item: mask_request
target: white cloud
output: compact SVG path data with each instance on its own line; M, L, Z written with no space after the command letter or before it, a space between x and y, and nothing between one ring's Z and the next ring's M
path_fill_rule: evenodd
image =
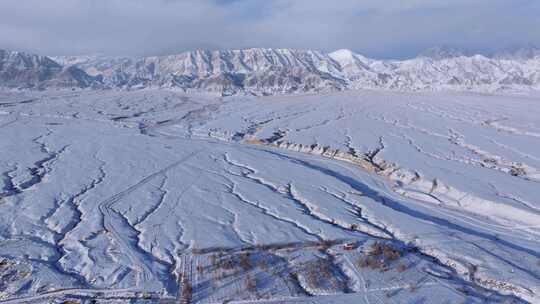
M540 44L540 0L455 0L451 1L427 0L337 0L333 1L319 0L73 0L0 0L0 47L28 50L48 54L88 53L99 52L122 54L163 54L198 48L290 47L329 50L340 48L348 48L374 56L408 56L424 48L435 45L446 44L482 51L488 51L514 45Z

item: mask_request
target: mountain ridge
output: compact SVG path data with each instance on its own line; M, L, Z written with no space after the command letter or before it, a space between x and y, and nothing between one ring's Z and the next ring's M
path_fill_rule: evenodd
M454 50L436 48L419 57L405 60L381 60L368 58L345 49L329 53L311 50L256 48L233 50L198 50L163 56L135 57L111 57L99 55L48 57L16 52L0 51L0 87L33 88L63 87L131 89L150 88L173 88L188 91L201 91L224 95L268 95L323 92L356 89L378 89L411 91L428 90L459 90L482 91L523 90L540 88L540 56L529 56L515 59L508 57L488 57L480 55L467 56Z
M89 88L96 85L99 81L100 77L93 77L89 75L84 71L75 66L64 66L46 56L41 56L24 52L0 50L0 87L27 89L43 89L48 87L65 88L71 88L75 87L82 88Z

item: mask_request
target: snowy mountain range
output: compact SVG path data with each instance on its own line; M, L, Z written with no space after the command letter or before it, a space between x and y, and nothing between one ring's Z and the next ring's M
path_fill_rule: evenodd
M64 88L87 88L100 85L101 77L93 77L75 66L63 66L48 57L29 54L22 52L11 52L0 49L0 87L6 87L26 89L41 89L49 87Z
M527 51L520 55L487 57L480 55L467 56L458 51L439 48L432 49L413 59L403 60L381 60L371 59L347 50L341 50L328 54L312 50L270 49L257 48L253 49L209 51L201 50L166 56L142 57L73 56L51 58L18 52L0 51L0 87L21 88L40 88L55 87L136 89L152 87L181 89L187 91L201 91L227 95L243 94L266 95L325 92L352 89L378 89L411 91L422 90L460 90L489 91L535 89L540 88L540 52Z

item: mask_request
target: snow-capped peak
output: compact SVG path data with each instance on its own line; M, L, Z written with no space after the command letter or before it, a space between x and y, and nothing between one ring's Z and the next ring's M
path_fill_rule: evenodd
M330 57L335 60L339 62L351 61L354 60L354 55L355 55L351 50L347 49L340 49L329 54Z
M341 49L328 54L329 57L343 65L348 64L350 64L359 61L364 63L368 63L371 60L364 56L356 53L348 49Z

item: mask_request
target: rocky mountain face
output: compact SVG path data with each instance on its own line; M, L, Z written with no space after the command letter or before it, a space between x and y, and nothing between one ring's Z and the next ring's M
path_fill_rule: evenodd
M315 92L347 89L347 80L341 76L339 64L333 60L328 55L314 51L304 51L284 49L248 49L246 50L214 51L196 51L167 56L138 58L109 58L97 56L80 58L75 57L57 58L61 62L68 64L74 64L95 75L100 74L104 76L104 83L114 87L128 87L132 88L152 86L163 87L176 87L188 90L198 90L219 93L226 95L244 93L262 95L284 94L299 92Z
M348 50L341 50L328 54L315 51L284 49L257 49L187 52L176 55L134 58L114 58L103 56L75 56L50 58L14 52L0 52L0 86L34 87L38 86L77 87L104 87L122 89L131 89L152 87L181 89L187 91L202 91L225 95L245 94L262 95L291 94L309 92L313 93L351 89L426 90L463 90L486 91L540 89L540 56L533 53L517 58L501 57L488 58L480 55L466 56L458 51L435 48L416 58L402 61L370 59Z
M41 89L53 87L56 88L86 88L99 85L101 77L95 77L89 76L86 72L75 66L63 66L48 57L35 55L22 52L15 52L0 50L0 87L8 88L31 89Z
M439 53L432 53L412 59L400 61L386 60L372 60L345 50L341 50L330 54L333 59L338 62L349 81L349 87L358 89L363 88L378 88L404 90L445 90L449 89L462 90L487 91L491 92L509 89L523 89L540 88L540 56L532 57L522 60L517 60L505 58L489 58L481 55L467 56L447 52Z

